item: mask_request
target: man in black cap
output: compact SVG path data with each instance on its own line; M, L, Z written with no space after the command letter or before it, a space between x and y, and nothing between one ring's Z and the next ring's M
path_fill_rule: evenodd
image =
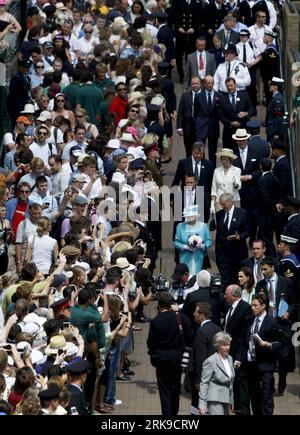
M71 395L70 401L68 407L68 414L73 414L77 412L79 416L80 415L89 415L89 408L82 388L85 382L87 377L87 373L90 366L86 360L82 360L71 364L67 367L67 370L70 375L70 383L68 389Z
M24 108L26 103L31 103L31 99L30 95L31 89L31 80L29 74L30 67L32 66L32 62L28 59L23 60L19 61L19 69L16 75L14 75L11 79L9 86L8 98L7 102L8 106L8 112L10 116L11 120L11 129L15 128L15 122L20 112Z
M251 79L251 84L247 87L247 91L255 107L257 106L256 78L257 65L261 60L262 58L259 51L255 45L249 40L250 32L248 29L242 29L239 34L240 36L240 42L236 45L238 53L238 59L244 64L248 67Z
M291 196L287 196L282 205L285 214L289 215L288 216L286 225L285 225L283 234L300 240L300 217L299 213L300 205L300 200Z
M60 391L58 387L54 386L52 387L42 391L39 393L39 397L41 402L41 409L40 414L43 415L54 415L57 408L59 404L59 395Z
M225 61L219 65L214 76L215 84L214 89L223 93L226 94L228 91L226 87L225 80L230 77L235 79L236 85L238 91L243 91L249 86L251 82L251 78L249 72L248 67L241 63L237 57L237 50L235 45L230 43L224 51Z
M266 104L268 105L272 97L272 92L271 94L269 83L273 76L278 77L280 76L280 58L278 50L275 44L275 39L278 34L270 30L266 29L264 35L263 39L263 43L266 44L266 49L261 55L262 59L260 65L260 70L265 92Z
M260 159L265 158L269 158L271 153L270 144L266 140L261 137L259 133L260 133L261 121L256 119L252 119L247 122L246 126L247 130L251 136L248 141L249 145L259 153L260 157Z
M266 127L267 139L270 140L276 139L282 141L284 138L284 131L283 118L285 110L284 98L282 94L284 80L278 77L272 77L269 89L272 95L272 97L268 105L266 115Z
M159 44L164 44L166 48L165 59L171 66L174 66L176 62L175 58L176 56L175 48L172 31L167 23L168 14L164 12L158 12L155 16L159 25L159 29L157 35L157 39Z

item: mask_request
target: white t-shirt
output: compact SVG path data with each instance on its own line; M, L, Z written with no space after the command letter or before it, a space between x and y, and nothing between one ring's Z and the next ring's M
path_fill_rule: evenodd
M57 153L57 149L55 144L51 142L51 143L50 147L48 142L44 143L46 144L40 145L34 141L29 147L29 148L32 152L35 158L36 157L41 158L44 162L47 167L48 165L48 159L50 155L58 154ZM50 149L50 148L52 144L52 153Z
M55 239L47 235L44 235L41 237L30 235L28 239L31 249L32 254L31 257L31 261L35 263L39 271L44 274L48 274L51 266L53 257L54 249L55 244L57 243Z

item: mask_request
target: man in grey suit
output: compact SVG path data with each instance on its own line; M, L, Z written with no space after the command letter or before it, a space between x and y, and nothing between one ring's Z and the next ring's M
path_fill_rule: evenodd
M199 76L203 80L206 75L211 75L213 76L216 70L216 65L215 58L213 54L209 53L205 50L206 46L206 39L203 37L198 37L196 41L196 51L188 55L185 70L184 80L183 84L185 89L189 88L191 82L191 78L195 76Z

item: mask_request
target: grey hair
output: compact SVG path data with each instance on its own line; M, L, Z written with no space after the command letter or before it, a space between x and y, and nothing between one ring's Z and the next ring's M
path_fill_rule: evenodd
M197 281L199 287L204 288L209 287L211 282L211 275L208 271L204 270L198 272L196 277L196 281Z
M232 194L228 193L224 193L220 195L219 200L220 201L229 201L233 202L233 198Z
M231 285L226 288L228 289L232 292L232 296L234 296L236 298L241 298L241 296L242 292L241 287L235 284Z
M214 335L213 340L213 346L217 349L222 345L226 344L231 343L232 339L230 335L222 331L221 331Z
M204 148L204 143L200 141L198 141L194 143L192 147L192 151L197 150L203 150Z

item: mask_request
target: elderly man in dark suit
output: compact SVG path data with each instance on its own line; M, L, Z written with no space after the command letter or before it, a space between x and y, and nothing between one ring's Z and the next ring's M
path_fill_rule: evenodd
M193 344L193 348L187 369L187 373L185 381L185 384L189 392L191 388L192 401L191 406L191 414L198 415L199 392L202 373L203 362L215 352L215 349L213 345L213 338L215 334L221 331L221 328L218 326L211 320L213 315L212 310L212 305L207 302L198 302L195 307L194 316L195 322L199 325L196 334Z
M237 129L236 133L232 137L236 142L237 146L233 151L238 158L233 161L233 165L241 169L241 178L242 186L239 191L241 203L241 207L247 210L250 220L251 230L249 242L251 244L256 237L257 227L257 183L261 174L259 166L260 157L258 152L249 145L248 140L250 136L245 129Z
M202 81L207 75L214 75L216 68L216 64L214 55L210 53L205 50L206 46L206 40L203 36L196 39L196 51L188 55L185 69L184 82L184 88L188 89L191 81L191 77L195 76L199 76Z
M192 343L193 337L193 333L190 327L190 320L183 314L174 312L171 307L173 299L169 292L161 292L158 297L158 314L155 318L151 320L147 342L148 350L151 359L151 363L156 369L156 373L162 411L162 415L169 416L177 415L179 410L181 371L181 365L183 341L187 347ZM182 334L179 332L182 328Z
M235 368L239 367L244 363L246 371L252 410L254 415L273 415L274 407L274 373L276 366L276 358L282 346L281 339L280 326L276 319L268 315L266 310L267 304L267 297L263 294L254 295L252 302L252 311L253 315L247 321L244 332L243 340L237 354L234 364ZM258 334L259 338L254 338L254 334Z
M199 93L201 88L201 82L200 77L196 76L191 78L191 90L182 94L179 104L177 114L177 135L183 136L184 144L186 152L186 157L191 156L192 152L192 145L196 142L195 121L195 105L196 97Z
M192 152L192 156L186 158L179 161L174 178L172 183L172 187L177 186L183 187L185 182L185 174L194 174L196 178L197 182L197 186L204 186L204 221L207 222L209 218L211 188L214 168L212 163L208 160L204 158L204 146L201 142L197 142L193 144Z
M247 93L243 91L237 91L236 82L234 78L228 77L225 81L226 88L228 93L220 98L219 113L220 119L224 126L222 139L227 148L233 149L235 145L234 139L232 137L238 128L245 128L246 124L250 118L254 115L255 111L254 107Z
M220 132L219 127L219 101L221 96L219 92L214 91L214 80L213 76L209 75L204 78L203 84L204 88L200 93L198 93L195 99L195 124L197 141L201 141L205 144L207 138L208 140L208 149L209 159L213 164L215 168L216 165L216 157L217 145Z
M242 336L245 325L251 314L251 306L246 302L241 299L241 288L237 285L232 284L226 288L224 297L227 302L229 307L224 320L224 331L231 335L232 340L230 350L230 354L235 362L238 350L242 342ZM234 384L234 407L236 414L245 415L249 415L250 413L249 397L246 377L244 369L236 370L236 374Z
M216 213L216 223L217 227L216 238L216 245L215 249L216 255L216 263L222 278L222 284L226 286L237 282L237 276L242 260L248 257L248 250L246 241L250 234L250 227L249 218L246 210L233 206L233 199L231 194L224 193L220 197L219 202L222 209Z

